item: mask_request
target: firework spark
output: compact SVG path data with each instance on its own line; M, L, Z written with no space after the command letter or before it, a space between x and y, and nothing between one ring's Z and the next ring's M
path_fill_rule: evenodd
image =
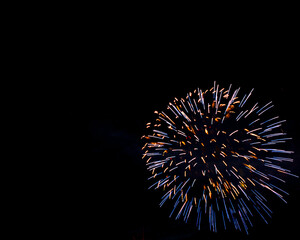
M167 202L171 202L172 206L170 217L181 218L186 222L191 218L195 219L196 227L200 230L201 225L206 223L211 231L217 232L220 227L226 229L230 225L236 229L248 233L249 227L253 226L253 216L259 216L266 224L271 216L272 211L268 205L268 197L273 195L286 203L285 196L289 194L279 186L284 184L286 176L298 177L285 167L293 161L292 155L293 151L282 149L290 139L281 127L285 120L280 120L279 116L271 117L269 113L274 106L271 101L266 104L261 105L257 102L253 104L250 100L254 89L239 99L240 88L233 90L231 84L227 90L214 82L214 86L210 90L203 91L198 88L187 94L185 98L176 98L169 103L165 111L155 111L156 117L155 122L145 124L149 134L143 136L146 142L142 149L147 168L152 173L148 180L152 182L148 189L161 189L165 192L161 199L160 208Z

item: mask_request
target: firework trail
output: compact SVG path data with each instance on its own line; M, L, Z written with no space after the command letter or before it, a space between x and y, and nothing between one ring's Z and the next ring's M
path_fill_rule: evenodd
M289 194L281 188L285 181L285 176L298 177L285 167L291 163L293 151L282 149L291 138L282 130L282 125L285 121L276 116L270 116L271 110L274 106L272 101L262 105L250 101L254 89L239 99L240 88L233 90L231 84L226 91L214 82L214 86L209 90L203 91L199 88L187 94L185 98L175 99L169 103L166 110L161 112L155 111L156 117L155 122L146 124L146 129L150 133L142 137L146 142L142 149L147 168L152 173L148 179L151 183L149 189L161 189L165 192L161 199L160 207L167 202L171 202L172 210L169 217L182 218L186 223L190 218L195 219L196 227L200 230L201 225L206 224L210 230L216 232L220 228L226 229L230 226L240 231L244 231L248 234L249 227L253 227L253 218L257 216L267 223L273 212L268 205L268 198L273 197L278 198L286 203L285 196Z

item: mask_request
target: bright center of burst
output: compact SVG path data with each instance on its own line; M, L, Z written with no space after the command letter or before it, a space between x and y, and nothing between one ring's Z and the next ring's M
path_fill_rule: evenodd
M194 128L198 128L190 131L186 138L180 141L180 145L183 150L183 154L179 157L184 165L189 171L184 170L186 176L190 176L196 178L208 176L212 178L216 178L218 176L223 176L224 167L233 164L238 165L237 160L233 163L231 159L232 155L236 156L239 154L232 149L242 149L240 141L234 138L233 138L216 123L215 125L209 125L205 123L201 123L199 122ZM191 126L188 128L192 129L193 127ZM176 165L180 168L180 164Z

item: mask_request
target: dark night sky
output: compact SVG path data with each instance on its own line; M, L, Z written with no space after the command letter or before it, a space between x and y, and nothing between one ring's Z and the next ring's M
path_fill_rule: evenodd
M143 134L145 124L150 121L155 110L163 110L171 99L177 96L181 96L197 87L204 89L213 86L214 79L223 87L227 87L230 83L247 91L255 88L255 97L262 102L273 101L281 118L287 119L286 127L289 135L294 138L295 155L294 172L300 175L299 142L299 122L297 112L299 104L297 88L298 76L293 58L293 47L267 36L228 43L224 41L206 39L208 43L199 44L176 41L161 29L134 33L127 30L123 32L121 27L99 44L99 51L94 51L95 41L78 54L67 48L62 57L67 64L57 64L61 69L61 78L67 79L62 88L64 99L63 141L68 153L63 163L64 175L61 209L63 222L67 223L62 228L68 232L99 237L106 233L109 239L152 240L233 239L264 239L280 235L291 238L297 235L300 195L299 181L292 181L287 188L290 193L287 205L282 204L278 206L269 225L259 224L252 229L249 236L234 232L213 234L208 232L196 231L193 226L168 218L168 209L159 208L160 194L152 191L148 191L147 172L141 156L141 143L140 138Z

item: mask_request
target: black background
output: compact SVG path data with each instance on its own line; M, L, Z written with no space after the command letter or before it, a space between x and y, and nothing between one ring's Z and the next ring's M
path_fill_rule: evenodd
M176 28L167 24L146 22L138 23L137 19L124 22L120 20L112 24L102 24L103 28L91 29L86 26L70 30L63 28L62 38L54 46L59 46L56 59L51 65L55 77L59 79L57 84L62 97L62 112L59 118L62 133L59 138L65 153L61 158L59 186L57 190L56 210L58 214L54 228L61 230L65 236L69 235L113 239L149 240L214 239L262 239L280 236L289 238L297 236L299 209L299 179L291 180L286 186L290 194L287 198L288 204L279 204L269 224L258 224L251 229L249 237L239 232L213 233L205 231L197 231L192 224L185 224L168 218L169 211L158 206L161 194L148 190L146 165L141 158L141 137L146 123L152 120L154 110L163 110L174 97L183 95L197 87L204 89L212 87L214 79L223 87L228 87L230 83L248 93L254 86L255 90L254 98L263 103L272 100L275 104L275 110L282 118L287 120L285 126L289 135L293 137L295 152L294 173L300 175L298 110L299 102L297 64L295 58L296 47L294 31L278 24L256 30L240 25L228 32L226 26L218 26L211 32L204 33L175 24Z

